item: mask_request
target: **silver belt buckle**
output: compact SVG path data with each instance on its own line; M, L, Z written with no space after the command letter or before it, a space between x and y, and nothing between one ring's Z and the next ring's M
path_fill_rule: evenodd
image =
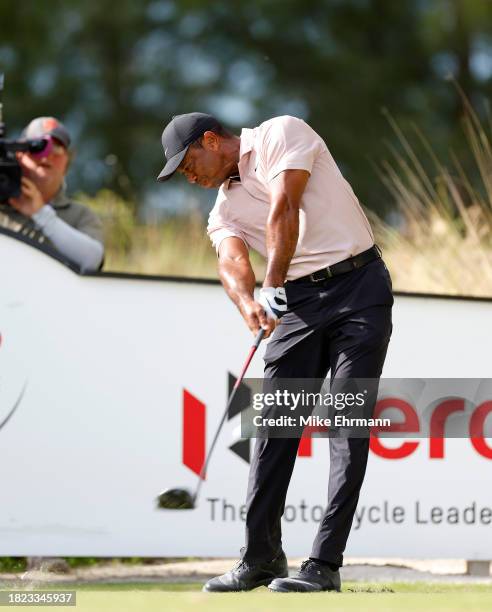
M310 280L315 283L320 282L327 279L327 278L331 278L333 275L331 271L329 266L328 266L324 269L323 269L327 274L327 276L325 277L319 278L315 278L314 275L315 273L310 274Z

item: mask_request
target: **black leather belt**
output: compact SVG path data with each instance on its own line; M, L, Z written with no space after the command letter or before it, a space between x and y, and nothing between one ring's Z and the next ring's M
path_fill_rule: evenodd
M338 275L347 273L364 266L374 260L381 257L381 250L377 245L373 245L372 247L354 256L312 273L294 280L290 282L304 281L319 282L333 277Z

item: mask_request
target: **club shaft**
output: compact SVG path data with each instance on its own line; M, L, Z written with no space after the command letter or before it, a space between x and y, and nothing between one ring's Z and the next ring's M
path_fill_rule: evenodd
M251 348L247 358L230 394L225 410L220 421L201 470L200 469L198 484L194 496L195 503L198 498L202 483L214 449L222 428L225 422L237 391L246 373L254 355L265 334L265 329L260 329Z

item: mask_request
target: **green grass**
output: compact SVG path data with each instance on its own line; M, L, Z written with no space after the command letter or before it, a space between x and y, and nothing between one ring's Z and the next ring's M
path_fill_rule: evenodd
M492 609L492 585L488 584L400 583L354 583L346 582L341 593L299 594L277 594L262 588L249 593L227 594L209 594L201 592L202 583L152 584L126 584L56 585L55 589L77 589L77 610L95 612L124 612L128 611L163 612L167 611L200 612L242 612L257 611L274 612L278 611L287 612L328 610L336 612L354 611L407 612L419 610L423 612L484 611ZM46 610L56 609L51 607L42 607Z

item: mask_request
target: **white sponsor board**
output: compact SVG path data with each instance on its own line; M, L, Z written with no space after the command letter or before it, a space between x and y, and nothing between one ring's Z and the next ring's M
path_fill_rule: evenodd
M184 388L204 405L208 443L226 404L228 371L237 375L251 344L251 336L219 285L136 279L80 276L44 254L8 236L0 234L0 424L18 403L16 410L0 430L0 555L205 556L236 556L244 540L244 502L249 465L230 450L238 417L226 424L202 490L203 496L196 511L164 511L156 509L155 496L167 486L195 486L197 476L183 462L183 392ZM345 554L362 556L489 558L492 529L490 480L491 460L478 453L468 440L445 440L444 459L429 458L429 440L417 439L418 445L405 459L385 459L372 452L354 526ZM489 332L492 302L397 296L394 309L394 331L384 371L385 377L486 377L490 375ZM298 458L287 501L283 525L285 550L290 556L308 555L326 497L329 460L328 439L313 439L311 456ZM247 375L262 376L262 346ZM384 441L386 446L399 446L401 441Z

